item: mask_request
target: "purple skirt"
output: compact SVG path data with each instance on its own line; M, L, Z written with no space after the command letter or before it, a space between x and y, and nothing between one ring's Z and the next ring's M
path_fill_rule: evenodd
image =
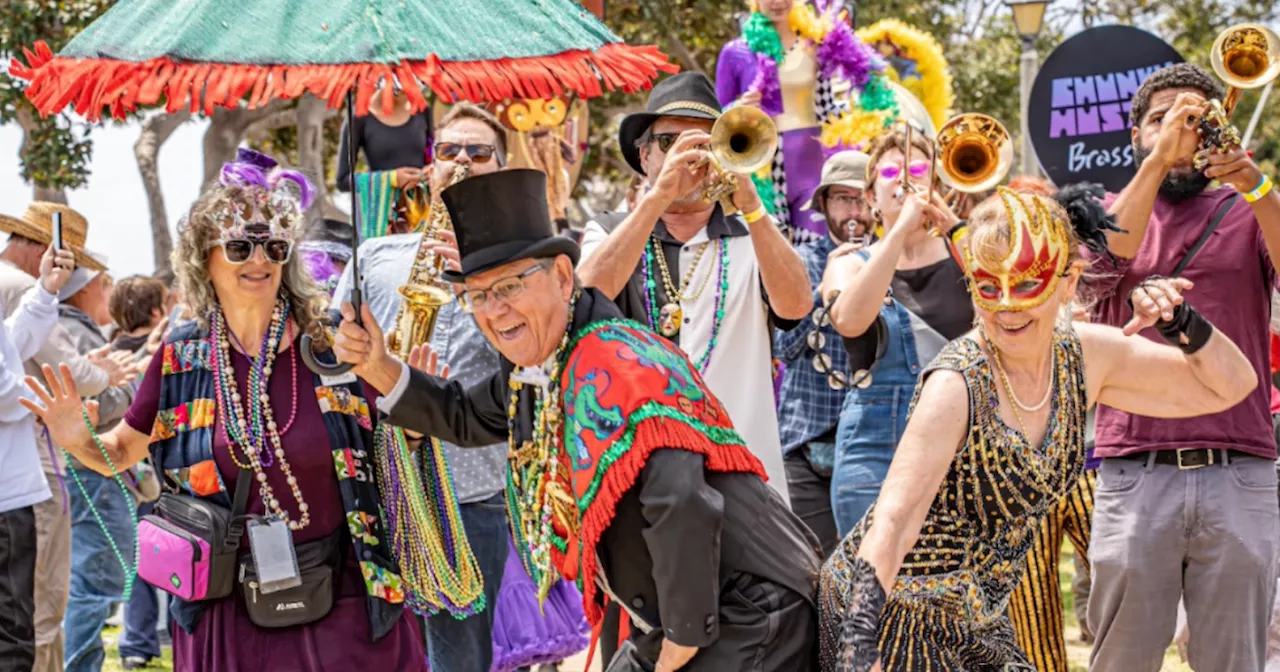
M372 640L362 577L355 563L348 563L339 581L340 587L333 608L324 619L309 625L279 629L260 629L250 622L239 590L231 597L211 604L189 635L176 625L172 630L175 672L256 672L260 670L276 670L292 672L344 672L363 669L427 672L422 634L412 613L406 611L387 635L376 642Z
M526 571L513 545L511 545L498 601L492 638L494 650L493 672L509 672L524 667L559 662L587 648L590 629L585 619L581 594L573 583L562 580L553 587L544 604L543 611L539 611L536 586Z

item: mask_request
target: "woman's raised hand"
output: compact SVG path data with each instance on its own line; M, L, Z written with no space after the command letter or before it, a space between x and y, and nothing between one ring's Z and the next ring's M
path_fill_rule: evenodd
M38 417L47 428L54 443L75 453L88 445L91 440L89 428L85 422L83 412L88 411L90 425L96 426L98 421L98 403L91 400L86 406L80 396L68 365L62 362L57 373L47 364L41 365L47 388L30 375L25 378L26 383L37 399L20 398L20 403Z

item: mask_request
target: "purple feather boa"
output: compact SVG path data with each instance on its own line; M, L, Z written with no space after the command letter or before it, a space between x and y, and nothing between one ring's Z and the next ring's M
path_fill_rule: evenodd
M857 39L849 23L838 20L818 46L816 56L820 69L820 75L825 78L839 76L859 88L865 87L874 72L882 72L885 68L885 64L869 46Z
M225 164L220 172L220 183L224 186L238 186L244 188L257 188L272 192L283 189L296 192L293 197L298 201L300 209L304 211L310 207L316 195L316 189L301 172L278 168L278 163L270 156L245 148L241 148L235 161Z
M757 72L749 88L750 91L759 91L761 95L761 110L770 117L781 115L784 111L777 63L770 57L764 54L756 54L757 60Z
M313 250L302 250L301 258L306 268L315 282L328 290L332 294L342 273L329 255L321 251Z

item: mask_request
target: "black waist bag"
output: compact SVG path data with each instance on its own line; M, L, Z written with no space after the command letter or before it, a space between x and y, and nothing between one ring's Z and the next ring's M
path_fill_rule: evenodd
M314 623L326 617L333 607L343 556L341 551L344 537L341 529L326 537L299 545L295 549L301 582L298 586L266 594L259 590L254 562L250 553L241 553L239 561L240 584L249 620L260 628L284 628Z

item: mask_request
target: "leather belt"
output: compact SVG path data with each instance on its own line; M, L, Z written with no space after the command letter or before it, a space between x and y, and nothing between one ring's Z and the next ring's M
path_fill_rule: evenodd
M1175 466L1180 470L1192 470L1215 465L1226 466L1236 459L1251 455L1241 451L1226 449L1183 448L1184 449L1154 451L1154 463L1158 464ZM1122 456L1106 459L1120 459L1132 461L1146 462L1151 457L1152 452L1137 452Z

